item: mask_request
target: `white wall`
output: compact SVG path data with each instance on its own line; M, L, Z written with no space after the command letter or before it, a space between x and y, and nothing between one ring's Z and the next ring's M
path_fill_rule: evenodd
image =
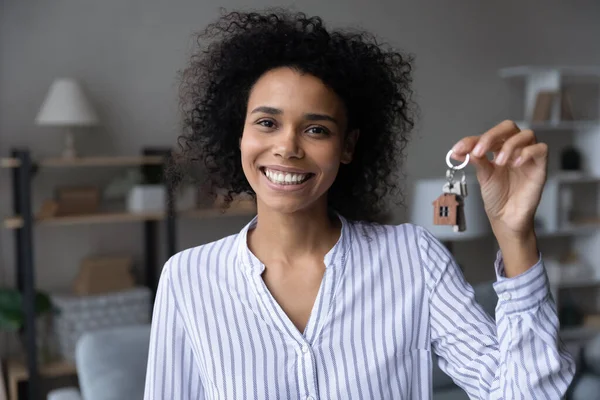
M320 15L334 26L358 26L373 30L385 41L415 54L415 96L421 108L421 119L408 152L407 191L413 178L443 176L445 153L461 136L479 134L500 120L514 117L512 104L518 104L512 86L497 77L498 67L525 64L600 64L600 23L600 3L592 1L481 1L317 0L271 3L255 0L231 0L219 2L179 0L166 1L150 0L66 0L38 1L0 0L0 156L7 156L12 146L28 146L36 157L58 154L62 144L60 131L35 127L32 122L52 80L60 76L72 76L82 81L98 109L103 126L92 133L77 137L81 152L131 154L138 153L143 146L174 145L178 130L176 72L184 67L193 41L192 34L217 16L219 6L230 10L240 7L292 4L295 9ZM76 273L79 259L90 254L102 252L131 252L141 255L142 229L140 224L39 228L35 232L37 284L44 289L67 286ZM183 221L180 228L180 248L202 243L236 231L245 220L222 222ZM37 205L58 182L106 181L114 171L43 171L34 182ZM469 277L474 280L492 277L491 246L462 244L459 248ZM15 282L12 232L0 229L0 285L11 285ZM0 175L0 216L11 212L10 175L5 169Z

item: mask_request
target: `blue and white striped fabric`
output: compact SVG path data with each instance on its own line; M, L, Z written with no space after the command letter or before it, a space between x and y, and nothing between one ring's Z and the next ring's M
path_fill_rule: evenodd
M504 278L501 253L495 263L498 280L493 286L499 297L495 323L474 300L474 293L445 247L425 229L411 224L390 226L353 222L343 219L340 239L325 257L326 270L305 332L299 332L271 295L261 277L264 266L247 248L247 232L256 222L256 217L240 233L212 243L180 252L168 261L161 275L153 316L145 392L145 400L180 399L430 399L432 395L431 368L431 350L440 355L440 367L474 399L560 399L574 375L574 362L560 343L555 306L549 294L548 282L541 260L526 272L514 278Z

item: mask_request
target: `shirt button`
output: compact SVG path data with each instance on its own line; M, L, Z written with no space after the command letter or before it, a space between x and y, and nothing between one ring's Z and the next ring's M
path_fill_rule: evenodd
M306 400L315 400L313 396L308 396L307 395Z
M310 348L306 345L303 345L301 349L303 353L308 353L309 349ZM309 399L308 397L307 400L313 399L312 398L311 399L309 395Z
M510 300L512 296L511 295L511 294L507 292L505 293L504 293L500 296L502 300L506 300L504 301Z

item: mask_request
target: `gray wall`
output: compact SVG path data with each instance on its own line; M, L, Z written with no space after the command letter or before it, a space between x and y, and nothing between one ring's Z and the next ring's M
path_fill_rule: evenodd
M6 156L12 146L28 146L37 157L58 154L62 145L60 130L35 127L33 120L50 84L58 76L72 76L83 82L101 117L103 127L78 136L79 148L86 154L137 154L143 146L174 144L178 129L176 73L184 67L193 42L192 34L217 16L219 6L229 10L248 6L249 1L235 0L216 2L182 0L162 1L153 0L105 1L77 0L0 0L0 156ZM518 118L519 95L514 86L497 77L498 67L526 64L600 64L599 36L600 3L593 1L534 1L508 0L495 2L475 0L433 1L347 0L287 2L296 9L320 15L334 26L356 26L373 30L386 41L416 55L415 82L416 97L421 109L421 118L408 153L406 186L409 194L413 178L443 176L445 152L462 136L478 134L504 118ZM142 238L140 224L38 228L35 233L37 282L41 289L54 289L68 286L75 275L81 257L98 253L133 253L140 257ZM180 228L180 248L196 245L237 231L245 219L223 222L182 221ZM48 196L55 184L109 179L116 171L53 170L40 172L35 181L35 205ZM492 277L493 248L490 242L461 244L457 250L469 278L474 281ZM0 229L0 285L13 285L14 265L12 232ZM9 214L11 209L9 172L0 172L0 215ZM287 4L251 0L252 7Z

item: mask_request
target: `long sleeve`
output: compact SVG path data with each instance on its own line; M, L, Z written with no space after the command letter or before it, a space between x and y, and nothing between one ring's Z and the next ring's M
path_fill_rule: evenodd
M172 265L168 262L163 269L159 283L153 311L147 369L146 376L144 400L191 399L203 399L204 395L199 373L192 348L188 339L185 328L176 300L170 278L171 269Z
M475 300L473 288L468 284L449 251L426 230L422 230L419 241L421 260L429 281L431 337L433 351L439 356L439 366L447 374L474 399L559 399L564 395L575 373L574 359L568 354L559 338L559 325L555 305L550 294L542 259L521 275L511 278L503 277L504 269L500 251L495 264L497 280L493 285L499 299L496 308L496 319L495 323Z

